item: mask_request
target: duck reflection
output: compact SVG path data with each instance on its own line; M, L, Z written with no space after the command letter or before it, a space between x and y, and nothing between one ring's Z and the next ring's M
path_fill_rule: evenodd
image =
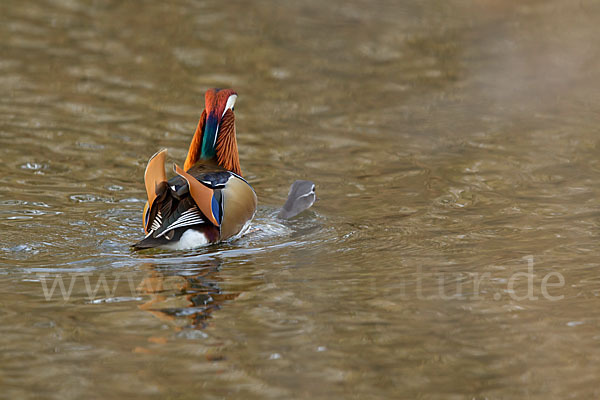
M215 259L192 265L166 265L146 264L142 267L148 270L149 274L139 285L138 291L149 296L149 300L138 307L149 312L161 320L175 325L181 329L185 328L204 329L207 325L212 313L220 308L225 301L235 299L240 293L230 293L224 294L219 285L222 280L219 276L219 270L221 266L221 261Z

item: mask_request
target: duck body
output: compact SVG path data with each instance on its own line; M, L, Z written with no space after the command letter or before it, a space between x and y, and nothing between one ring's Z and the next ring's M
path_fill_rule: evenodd
M248 182L241 176L235 131L233 108L237 95L231 89L223 90L212 89L206 92L206 105L192 141L183 169L174 164L175 176L167 180L165 170L166 150L159 151L149 160L144 177L148 200L144 209L143 223L146 236L132 247L137 250L157 247L176 250L194 248L227 240L241 233L248 226L256 211L257 199L255 192Z
M159 247L174 250L190 249L230 239L240 233L253 217L256 209L257 197L251 186L241 177L217 165L203 164L197 164L186 172L200 184L213 191L213 198L211 202L212 213L219 224L215 225L199 208L190 192L190 186L184 177L177 175L161 185L157 185L157 205L154 213L146 212L149 227L148 233L144 239L134 245L136 249Z

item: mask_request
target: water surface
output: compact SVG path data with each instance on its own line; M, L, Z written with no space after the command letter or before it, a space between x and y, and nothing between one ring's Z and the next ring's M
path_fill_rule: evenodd
M597 42L600 8L597 2L525 1L319 1L283 2L203 1L143 2L50 0L4 1L0 5L0 230L0 397L9 399L150 398L311 398L425 398L430 399L597 398L600 354L599 193L600 57ZM142 177L146 161L158 148L168 147L171 161L182 163L203 106L203 92L210 87L233 87L239 92L236 114L242 172L256 189L260 206L251 232L238 241L190 252L135 254L127 247L142 236L141 212L145 199ZM319 199L313 208L287 224L274 218L294 179L314 179Z

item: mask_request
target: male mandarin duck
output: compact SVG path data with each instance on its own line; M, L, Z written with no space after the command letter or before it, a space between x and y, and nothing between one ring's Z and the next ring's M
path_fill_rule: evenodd
M229 239L239 234L248 226L256 211L257 198L253 189L242 177L237 146L234 111L234 106L237 96L236 92L230 89L209 89L205 95L205 106L189 148L183 169L174 164L175 176L167 181L165 170L166 149L161 150L149 160L144 177L148 199L143 214L143 224L146 235L144 239L132 246L136 249L144 249L156 247L171 249L188 249Z

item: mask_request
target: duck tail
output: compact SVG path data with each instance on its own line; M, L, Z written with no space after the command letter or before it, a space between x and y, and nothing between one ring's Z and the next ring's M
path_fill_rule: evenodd
M167 244L170 242L164 237L156 238L151 235L136 243L131 246L132 250L142 250L149 249L162 246Z

